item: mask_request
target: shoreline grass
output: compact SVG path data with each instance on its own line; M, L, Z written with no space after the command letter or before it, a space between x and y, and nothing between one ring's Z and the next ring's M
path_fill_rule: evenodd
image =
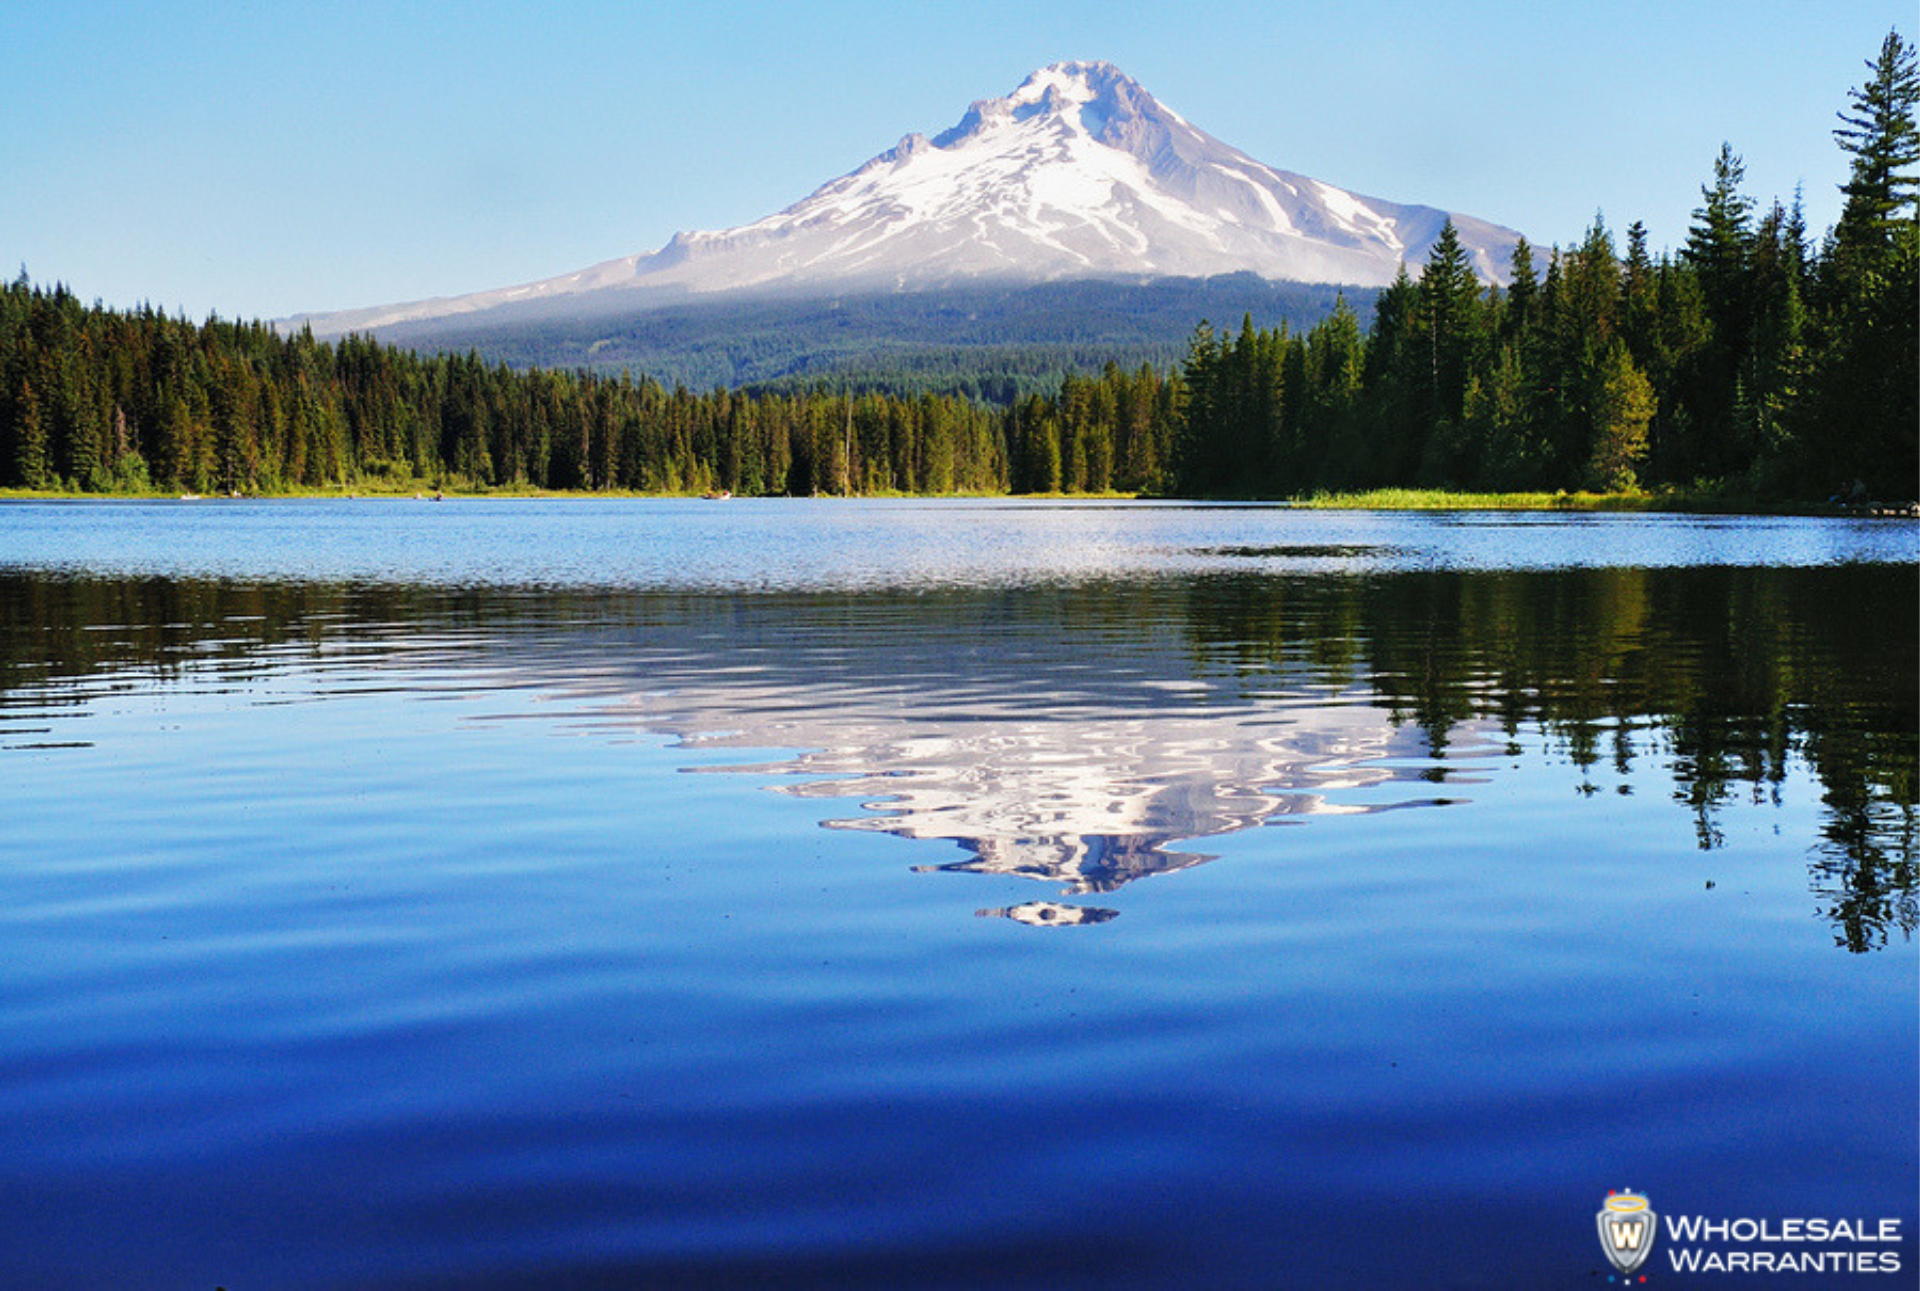
M1729 500L1686 494L1665 494L1521 491L1513 492L1471 492L1414 488L1384 488L1342 493L1318 493L1295 501L1300 507L1315 509L1434 510L1533 510L1634 511L1696 510L1711 506L1731 506ZM1744 499L1737 509L1746 509L1759 505Z
M1535 511L1829 516L1861 513L1829 502L1758 500L1750 496L1699 490L1617 493L1521 491L1513 492L1476 492L1413 488L1382 488L1287 498L1241 497L1186 499L1114 492L1025 494L966 493L914 494L892 491L835 499L844 500L944 500L976 498L1027 501L1222 501L1266 504L1310 510L1448 511ZM702 492L591 491L539 489L525 484L476 488L449 481L373 479L349 485L242 494L246 500L408 501L441 497L450 500L515 500L700 499ZM228 499L228 494L190 495L152 489L91 492L68 489L0 488L0 502L23 501L108 502L141 501L215 501Z
M1388 488L1346 493L1319 493L1293 502L1305 509L1414 511L1418 510L1533 511L1807 516L1879 515L1881 510L1812 500L1761 499L1742 492L1696 489L1665 489L1654 492L1599 493L1595 492L1520 492L1488 493L1408 488ZM1905 512L1909 504L1884 508L1890 512Z

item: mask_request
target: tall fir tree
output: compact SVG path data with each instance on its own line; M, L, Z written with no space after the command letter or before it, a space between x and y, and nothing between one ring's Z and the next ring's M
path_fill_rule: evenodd
M1420 369L1420 392L1429 429L1458 422L1470 363L1478 356L1481 289L1450 217L1444 224L1420 276L1417 295L1424 364Z
M1915 108L1920 99L1920 75L1913 48L1895 31L1887 34L1877 58L1867 63L1872 75L1862 87L1850 92L1850 107L1839 114L1841 124L1833 136L1851 159L1849 180L1841 187L1847 199L1835 233L1836 252L1848 273L1871 273L1898 242L1913 219L1920 152L1920 129L1916 129ZM1856 256L1864 263L1845 263Z
M1675 445L1679 468L1690 478L1725 478L1748 461L1741 423L1734 415L1742 359L1748 343L1752 317L1749 260L1752 252L1751 201L1741 190L1746 168L1730 144L1724 144L1714 162L1712 182L1702 187L1703 205L1696 210L1681 257L1697 279L1710 331L1708 342L1694 353L1682 377L1680 393L1689 410L1687 441Z
M1916 296L1920 294L1920 207L1916 207L1916 166L1920 166L1920 131L1916 131L1916 104L1920 104L1920 79L1914 49L1895 32L1889 32L1863 86L1853 91L1834 138L1851 157L1845 204L1817 276L1818 390L1809 420L1801 426L1809 463L1824 466L1840 491L1851 494L1864 487L1878 496L1908 498L1919 492L1920 454L1920 328L1916 324Z

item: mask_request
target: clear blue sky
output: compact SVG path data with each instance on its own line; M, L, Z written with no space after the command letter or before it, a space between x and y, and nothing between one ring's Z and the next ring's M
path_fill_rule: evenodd
M1845 163L1830 137L1836 116L1889 27L1917 36L1912 0L1408 3L1315 0L1177 5L1066 0L690 5L532 3L106 4L81 0L0 4L0 269L68 283L83 298L245 318L374 304L509 285L659 246L677 229L737 226L784 207L915 130L931 134L954 123L973 99L1008 93L1032 68L1069 57L1109 59L1190 120L1261 160L1372 196L1444 206L1518 228L1540 245L1575 242L1600 211L1615 232L1644 219L1656 248L1678 247L1723 139L1747 161L1747 191L1763 204L1803 186L1811 226L1823 232L1837 216Z

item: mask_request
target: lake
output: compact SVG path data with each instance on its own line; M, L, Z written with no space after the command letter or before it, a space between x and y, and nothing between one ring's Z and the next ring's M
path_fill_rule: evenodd
M72 1288L705 1287L1589 1287L1617 1279L1594 1226L1611 1190L1634 1189L1661 1215L1897 1222L1893 1243L1696 1243L1714 1253L1813 1250L1896 1260L1902 1277L1676 1273L1671 1234L1635 1278L1720 1285L1903 1285L1920 1221L1920 974L1915 954L1920 528L1862 519L1316 511L1086 502L558 501L27 503L0 506L0 1284Z

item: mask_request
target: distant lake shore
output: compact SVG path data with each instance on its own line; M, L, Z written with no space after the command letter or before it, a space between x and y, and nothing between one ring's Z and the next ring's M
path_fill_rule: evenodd
M1920 518L1917 504L1903 501L1850 504L1756 500L1704 492L1615 493L1530 491L1489 493L1429 489L1389 488L1285 498L1226 496L1199 498L1159 497L1119 492L1020 494L965 492L914 494L889 491L851 495L817 494L811 500L871 501L989 499L1014 501L1209 502L1330 510L1429 511L1544 511L1754 515L1854 516L1877 518ZM74 502L284 500L399 501L552 500L556 501L702 499L707 495L693 492L591 491L508 487L475 489L421 482L401 487L379 482L361 486L230 495L162 492L85 492L61 490L0 489L0 502ZM776 500L784 495L770 495L759 500ZM728 502L731 496L706 499Z

